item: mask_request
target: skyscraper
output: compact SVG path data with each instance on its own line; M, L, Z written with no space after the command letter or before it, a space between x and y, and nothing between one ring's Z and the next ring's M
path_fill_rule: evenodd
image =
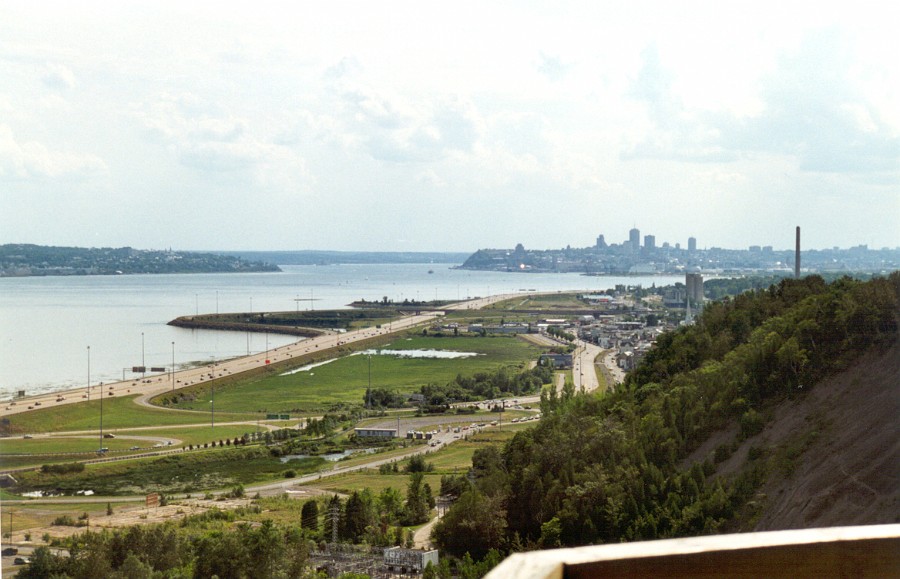
M633 251L637 251L641 248L640 237L640 231L636 228L632 228L629 232L629 242Z
M655 235L644 235L644 248L647 250L651 250L655 249Z
M697 245L696 238L692 237L689 237L688 242L688 251L691 252L695 252L697 248Z

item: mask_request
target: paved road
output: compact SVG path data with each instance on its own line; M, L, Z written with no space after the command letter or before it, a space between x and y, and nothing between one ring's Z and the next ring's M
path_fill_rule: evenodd
M599 388L599 382L595 365L598 357L602 354L603 349L593 344L579 340L576 340L577 349L573 358L573 368L572 372L574 385L577 391L593 392Z

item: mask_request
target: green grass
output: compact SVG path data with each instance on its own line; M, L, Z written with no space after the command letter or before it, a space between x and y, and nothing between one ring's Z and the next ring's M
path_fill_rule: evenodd
M339 475L323 479L317 483L309 485L315 488L349 494L355 491L361 491L368 487L376 494L387 488L392 487L397 489L405 496L407 487L409 483L409 474L405 473L380 474L373 470L369 470ZM436 497L440 487L441 474L426 473L423 480L431 486L433 493Z
M68 514L71 518L76 520L84 513L89 513L91 521L106 518L107 504L95 502L55 504L34 502L30 504L26 503L14 505L4 506L4 515L9 512L13 513L14 521L13 528L15 532L50 526L57 517ZM112 504L112 508L117 511L121 508L132 507L142 504L142 501L124 502L126 503L117 502ZM31 540L37 545L43 544L41 537L33 535Z
M66 437L38 438L28 440L22 439L5 439L0 442L0 453L5 454L80 453L89 453L97 451L100 447L101 443L98 435L88 438L70 438ZM147 447L154 444L146 441L137 441L115 438L117 439L103 439L102 446L113 450L125 450L135 445Z
M74 430L99 430L100 418L100 402L95 400L71 404L65 404L54 407L47 407L9 416L11 432L25 433L56 432ZM103 403L103 430L132 427L183 424L201 424L210 422L210 413L184 412L139 406L133 402L136 395L105 399ZM238 414L219 413L217 404L216 420L221 422L254 419L255 415L250 416Z
M546 295L517 297L502 301L483 309L484 312L490 312L493 310L528 310L539 311L556 310L563 311L567 309L584 309L590 307L585 303L577 298L578 292L574 293L559 293Z
M328 408L337 403L362 404L369 381L369 360L367 356L358 355L344 357L310 370L289 375L254 379L216 389L216 408L232 412L284 412L299 413ZM412 336L395 340L384 348L397 350L428 349L474 352L480 354L469 358L450 360L401 358L390 356L371 356L371 383L373 388L384 388L405 393L414 392L431 382L447 383L458 374L468 375L492 370L505 365L522 365L538 356L541 349L524 341L509 337L489 338L438 337ZM181 403L178 408L201 409L207 404L208 392L200 388L195 400Z
M178 493L194 493L210 489L229 488L238 484L246 485L276 479L290 468L300 475L316 471L325 464L325 460L320 458L296 460L285 465L271 455L265 447L247 447L185 452L152 459L135 460L87 465L82 473L59 474L32 472L19 473L20 490L52 490L68 494L81 490L93 490L97 495L106 496L145 494L149 492Z

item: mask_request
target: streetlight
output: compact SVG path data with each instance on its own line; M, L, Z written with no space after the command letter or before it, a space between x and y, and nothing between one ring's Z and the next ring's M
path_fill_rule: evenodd
M141 333L142 343L142 377L145 377L146 373L145 354L145 347L144 332Z
M367 398L366 403L367 409L371 409L371 355L368 355L368 381Z
M172 348L172 358L171 375L172 389L174 392L175 386L174 374L175 364L175 342L173 341L171 342Z
M100 386L100 430L99 447L99 451L102 452L103 446L103 392L102 387L103 389L103 384L101 381Z
M88 371L87 380L87 390L88 400L90 400L90 380L91 376L90 367L90 346L87 346L87 367Z
M212 375L212 379L210 383L211 389L211 428L215 429L214 428L214 391L215 369L215 358L213 358L213 362L212 367L213 370Z

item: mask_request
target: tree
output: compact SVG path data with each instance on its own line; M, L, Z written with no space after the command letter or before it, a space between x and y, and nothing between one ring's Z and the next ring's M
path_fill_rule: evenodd
M489 550L501 547L506 527L506 513L500 496L491 497L482 493L475 488L465 492L453 506L435 525L432 536L439 547L456 556L462 556L467 553L479 559L485 556Z
M314 499L310 499L304 503L301 512L301 528L314 532L318 532L319 528L319 521L318 523L319 511L317 501Z
M404 523L408 525L416 525L428 521L429 509L423 486L424 473L420 472L415 472L410 474L410 480L408 484Z

